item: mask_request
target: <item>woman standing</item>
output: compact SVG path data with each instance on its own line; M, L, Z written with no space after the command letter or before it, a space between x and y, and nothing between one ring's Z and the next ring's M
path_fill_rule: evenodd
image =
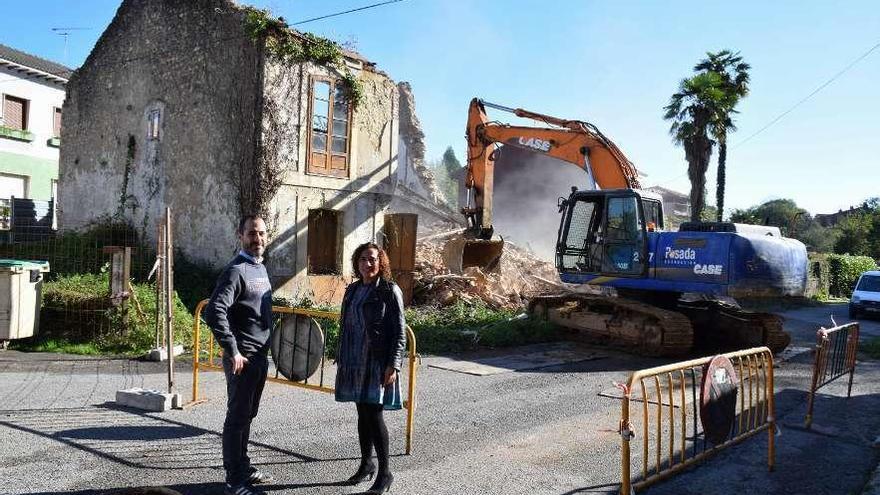
M338 367L335 388L335 399L340 402L355 402L358 415L358 434L362 461L356 473L347 480L352 485L371 479L375 475L374 483L366 494L380 494L389 490L393 480L388 464L388 433L383 416L383 409L395 410L401 408L399 373L406 342L402 292L391 279L388 257L384 250L372 242L357 246L352 257L352 268L358 280L347 286L342 305L340 341L337 362ZM377 453L378 469L371 459L373 447Z

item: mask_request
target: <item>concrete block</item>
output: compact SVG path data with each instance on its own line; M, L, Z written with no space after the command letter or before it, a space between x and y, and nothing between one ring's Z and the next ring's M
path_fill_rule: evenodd
M119 405L150 411L159 412L182 407L181 395L176 393L171 394L155 390L138 388L133 388L129 389L116 391L116 403Z
M167 353L167 349L163 347L150 350L144 358L150 361L164 361L168 359ZM183 346L178 344L173 347L173 356L178 356L183 354L184 350Z

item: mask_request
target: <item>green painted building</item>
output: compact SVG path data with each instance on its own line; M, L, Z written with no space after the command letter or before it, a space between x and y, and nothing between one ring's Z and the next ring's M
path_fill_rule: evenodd
M0 44L0 79L5 83L0 86L0 202L13 196L37 200L47 201L56 197L58 172L59 148L61 144L61 117L66 85L71 69L61 65Z

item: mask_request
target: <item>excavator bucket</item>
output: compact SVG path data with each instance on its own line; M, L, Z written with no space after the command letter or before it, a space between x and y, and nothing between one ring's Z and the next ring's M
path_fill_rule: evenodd
M460 236L451 239L445 245L443 251L443 258L446 265L452 273L461 273L466 268L474 266L485 272L499 272L500 261L504 246L504 240L492 240L474 239Z

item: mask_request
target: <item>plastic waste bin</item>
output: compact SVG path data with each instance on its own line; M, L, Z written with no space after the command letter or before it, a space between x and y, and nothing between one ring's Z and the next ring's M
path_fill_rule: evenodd
M41 304L41 295L42 283L45 273L49 272L49 263L44 261L29 261L0 259L0 347L5 348L9 340L32 337L39 327L39 319Z

